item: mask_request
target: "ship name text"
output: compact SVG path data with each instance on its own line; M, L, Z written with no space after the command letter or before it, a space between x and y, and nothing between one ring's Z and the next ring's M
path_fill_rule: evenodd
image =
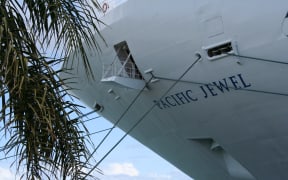
M159 109L163 110L164 109L180 106L194 102L196 102L202 99L208 99L212 97L215 97L221 94L228 93L234 90L242 90L250 87L253 85L250 83L246 82L242 74L239 74L224 78L218 81L215 81L211 83L205 84L197 83L200 84L197 88L193 90L189 89L183 91L168 95L164 97L159 100L155 100L153 101Z

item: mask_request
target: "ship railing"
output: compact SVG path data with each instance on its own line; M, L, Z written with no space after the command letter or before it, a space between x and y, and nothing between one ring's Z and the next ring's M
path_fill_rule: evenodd
M122 62L117 58L110 64L103 65L103 70L102 77L103 79L115 76L129 78L138 79L142 79L142 76L138 70L134 62L132 61L131 60L131 52L123 63L123 60Z

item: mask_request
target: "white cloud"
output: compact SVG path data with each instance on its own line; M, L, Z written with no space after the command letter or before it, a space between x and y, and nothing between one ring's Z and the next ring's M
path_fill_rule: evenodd
M128 176L133 177L139 176L139 172L134 166L132 163L111 163L113 164L109 164L108 168L105 168L103 171L105 175L111 176L120 175L124 175Z
M0 179L3 180L11 180L20 179L8 169L0 167L0 175L1 175Z
M143 173L142 171L140 175L138 168L137 170L132 163L111 163L102 169L104 173L104 175L100 177L101 180L180 180L178 179L185 180L194 180L182 173L178 170L174 171L160 172L162 173L154 172L149 172ZM99 177L99 175L95 175L97 176Z

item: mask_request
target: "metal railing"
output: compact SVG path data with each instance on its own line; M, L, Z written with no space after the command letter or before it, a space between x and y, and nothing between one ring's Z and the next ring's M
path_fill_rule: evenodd
M135 64L131 59L131 52L126 59L125 62L121 62L117 57L112 63L113 64L106 65L104 63L103 67L102 78L108 78L113 76L117 76L121 77L137 79L142 79L142 76L137 68Z

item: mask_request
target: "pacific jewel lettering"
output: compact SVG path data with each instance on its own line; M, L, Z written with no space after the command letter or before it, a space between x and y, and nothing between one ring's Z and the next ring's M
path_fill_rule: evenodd
M204 84L199 86L198 89L192 90L190 89L166 96L159 100L155 100L153 101L159 109L164 109L171 108L199 101L201 99L206 99L217 96L221 94L227 93L231 91L232 90L239 90L248 88L252 86L251 83L245 82L247 81L243 78L242 74L238 74L228 77L222 79L222 80L211 82L213 83ZM197 91L197 96L196 94Z

